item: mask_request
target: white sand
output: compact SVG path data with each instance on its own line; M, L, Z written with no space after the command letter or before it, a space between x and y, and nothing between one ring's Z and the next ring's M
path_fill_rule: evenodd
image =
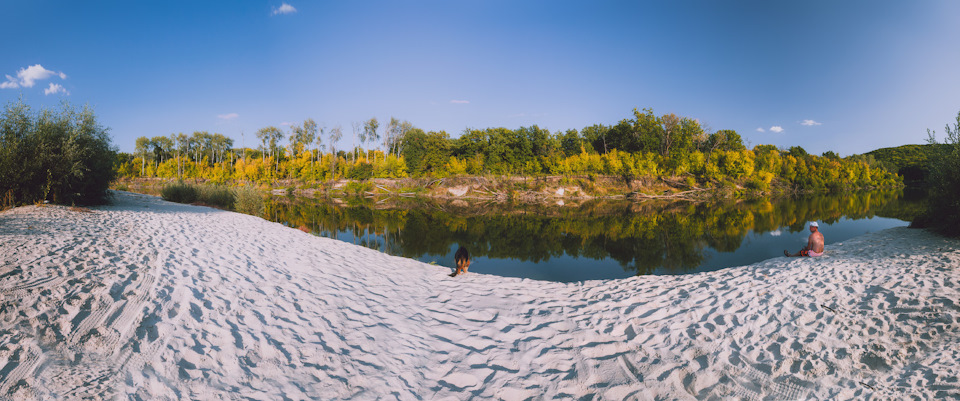
M255 399L571 399L747 399L936 399L960 397L960 293L960 242L905 228L869 234L829 248L827 256L818 259L778 258L753 265L687 276L650 276L575 284L552 283L474 274L451 279L449 268L428 265L305 233L250 216L165 202L146 196L118 192L114 205L83 213L56 206L18 208L0 214L0 398L234 399L248 397Z

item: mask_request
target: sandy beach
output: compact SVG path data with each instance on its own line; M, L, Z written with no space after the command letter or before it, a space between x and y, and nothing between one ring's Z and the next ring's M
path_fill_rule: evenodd
M60 206L24 206L0 214L0 398L23 399L375 399L605 399L960 399L960 242L919 230L900 228L865 235L831 247L823 258L777 258L752 265L693 275L657 276L566 284L474 274L450 279L450 267L429 265L306 233L250 216L203 207L171 203L149 196L116 191L113 204L83 212Z

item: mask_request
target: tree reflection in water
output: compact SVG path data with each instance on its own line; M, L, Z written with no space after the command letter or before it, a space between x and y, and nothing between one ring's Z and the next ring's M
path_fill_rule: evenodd
M470 205L462 201L441 202L403 199L352 200L276 197L267 199L264 216L292 227L306 226L319 235L344 240L394 255L428 261L451 256L458 243L466 246L474 258L507 259L540 265L556 258L613 259L626 271L639 275L657 272L673 274L691 271L704 264L711 252L735 252L749 233L762 233L786 230L794 234L806 230L806 221L817 220L829 225L845 218L855 220L877 216L909 221L923 209L923 195L896 190L823 194L787 198L730 201L717 203L638 203L627 201L589 201L577 206L552 207L502 204Z

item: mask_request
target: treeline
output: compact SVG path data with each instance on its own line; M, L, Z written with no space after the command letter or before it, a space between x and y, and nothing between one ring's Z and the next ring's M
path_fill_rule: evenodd
M535 125L512 130L505 128L467 129L455 140L445 132L426 132L394 117L383 128L376 119L352 124L352 149L338 150L334 147L344 135L340 125L327 130L309 119L285 132L277 127L266 127L255 133L260 145L256 149L233 147L233 141L221 135L198 132L190 136L178 134L167 137L138 138L136 154L123 156L118 166L119 175L131 177L199 178L217 182L240 181L266 183L281 179L295 179L307 182L317 182L343 178L354 179L416 177L445 177L463 175L595 175L618 176L628 180L646 177L682 177L689 186L705 187L739 185L760 191L796 189L810 190L892 186L901 183L900 178L885 169L871 157L859 155L842 159L831 151L819 156L809 154L799 146L783 150L771 145L758 145L749 150L734 130L707 132L696 119L669 114L656 116L651 109L635 110L631 119L625 119L614 125L598 125L552 133Z
M949 144L930 143L925 145L904 145L897 147L877 149L867 153L865 155L874 157L876 161L882 165L889 171L895 172L903 178L905 184L915 186L922 186L928 184L931 166L931 158L943 151L948 151Z
M65 104L58 110L43 109L35 114L22 102L6 104L0 119L0 194L3 207L46 201L63 204L97 204L106 201L106 190L116 176L114 165L116 152L112 147L106 129L99 124L93 111L88 107L78 110Z

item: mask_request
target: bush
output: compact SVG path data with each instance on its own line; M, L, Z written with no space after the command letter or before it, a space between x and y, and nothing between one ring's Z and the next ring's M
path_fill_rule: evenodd
M946 133L945 146L934 146L929 158L930 164L930 173L929 180L930 194L928 211L917 222L917 226L927 226L945 235L956 237L960 236L960 112L958 112L955 123L952 129L949 124L945 127ZM929 140L933 145L937 143L933 131L928 130Z
M0 120L0 194L10 194L13 203L18 204L41 202L45 200L62 204L97 204L106 202L109 184L116 176L115 164L116 152L112 147L106 129L100 125L91 109L86 107L79 111L65 104L58 111L42 110L38 115L32 115L29 108L22 102L6 105Z
M347 174L347 178L361 181L366 180L372 178L373 174L373 164L366 162L359 162L349 169Z
M199 188L199 201L207 205L213 206L228 210L232 210L236 199L234 192L225 186L215 185L201 185Z
M234 210L237 212L256 216L260 216L263 214L264 206L264 202L262 193L254 187L239 187L232 190L235 197Z
M367 182L350 182L345 185L343 189L345 193L358 196L362 195L367 192L372 192L374 188L374 184Z
M161 195L163 199L168 201L187 204L196 202L199 197L199 190L194 186L180 181L180 182L169 184L165 186L161 189Z

